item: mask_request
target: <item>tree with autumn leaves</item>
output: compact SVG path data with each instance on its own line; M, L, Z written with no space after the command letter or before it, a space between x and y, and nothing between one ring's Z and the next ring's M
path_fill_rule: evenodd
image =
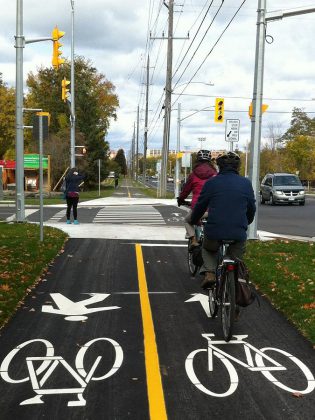
M97 182L98 176L98 160L101 159L101 176L105 177L107 170L109 144L105 139L108 132L111 120L117 118L116 111L119 105L118 97L115 93L115 86L102 74L98 73L96 68L92 66L90 62L82 57L75 57L75 98L76 120L76 145L84 145L88 151L84 157L76 157L77 166L86 173L89 184ZM27 79L28 93L26 100L26 106L30 108L41 108L50 113L51 117L49 139L44 146L44 154L51 154L53 176L55 183L69 164L70 156L70 112L68 104L61 101L61 82L63 78L70 80L71 68L71 63L68 61L57 71L51 68L40 68L36 74L30 72ZM37 151L37 146L33 141L30 134L25 136L25 147L31 151Z
M0 72L0 159L14 159L15 141L15 89L9 87L3 82L2 78L2 74Z

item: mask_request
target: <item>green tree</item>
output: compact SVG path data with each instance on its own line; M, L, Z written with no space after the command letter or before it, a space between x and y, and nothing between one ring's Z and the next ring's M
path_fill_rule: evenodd
M8 88L2 79L2 75L0 72L0 159L2 159L13 154L15 141L15 88Z
M286 146L286 154L288 166L290 172L298 172L300 178L306 180L310 180L315 179L315 147L314 138L309 136L299 135L301 136L297 136L288 142Z
M126 174L127 176L127 166L125 154L123 149L119 149L114 159L118 164L120 167L120 173L125 176Z
M311 136L315 137L315 118L309 118L306 113L300 108L294 108L292 112L291 124L290 127L282 137L283 141L288 141L293 139L297 136L301 135L306 136Z
M77 158L78 166L85 170L89 183L97 182L98 176L98 159L101 159L102 177L107 172L109 143L105 140L109 128L111 119L117 119L116 112L119 104L114 85L109 81L92 66L90 62L82 57L75 57L75 97L76 117L76 144L85 145L88 152L84 158ZM36 74L30 73L27 79L27 84L29 91L26 100L27 106L40 108L51 113L50 132L56 142L57 137L65 143L69 143L70 133L70 113L68 105L61 100L61 82L64 77L70 81L71 63L67 61L57 72L51 68L40 68ZM55 151L59 155L51 157L61 161L65 151ZM33 148L31 138L26 138L26 147Z

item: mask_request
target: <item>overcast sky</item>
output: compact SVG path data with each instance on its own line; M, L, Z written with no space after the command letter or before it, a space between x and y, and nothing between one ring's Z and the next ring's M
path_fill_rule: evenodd
M202 147L216 150L228 148L225 138L225 124L214 123L214 109L215 97L225 97L225 119L240 119L240 135L239 148L243 150L250 137L250 122L248 111L253 91L257 11L258 0L247 0L237 13L244 0L225 0L220 8L222 0L180 0L175 3L174 24L174 37L183 39L174 39L173 52L173 87L170 149L176 148L177 104L181 103L181 150L187 150ZM145 69L148 52L150 56L150 79L148 148L161 148L163 136L163 89L165 85L167 40L149 40L149 30L154 38L167 34L168 10L161 0L75 0L75 54L90 59L100 73L104 74L116 87L120 103L117 122L112 121L107 138L112 149L124 148L126 152L130 149L134 123L137 117L137 106L140 106L139 151L143 149L145 91ZM270 105L263 117L262 137L264 142L272 125L283 132L289 127L293 107L303 107L310 117L315 118L315 12L268 23L267 28L268 42L265 47L264 103ZM23 31L26 39L50 36L52 29L56 25L66 33L62 40L64 57L71 59L71 0L56 0L52 2L35 0L23 0ZM0 69L4 82L11 86L15 86L15 57L14 38L16 30L16 0L0 0L1 9L0 28ZM35 72L38 67L51 65L52 42L27 44L24 50L24 82L29 71ZM295 9L304 6L315 6L315 0L267 0L267 11ZM200 142L198 138L206 138L206 142Z

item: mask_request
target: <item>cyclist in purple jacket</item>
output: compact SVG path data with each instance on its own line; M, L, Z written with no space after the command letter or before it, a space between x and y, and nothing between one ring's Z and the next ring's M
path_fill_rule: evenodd
M183 203L190 193L192 193L191 209L185 218L185 226L187 235L191 240L191 247L198 246L198 242L195 236L195 231L194 226L191 222L191 215L194 207L198 200L201 191L206 181L215 176L217 172L213 165L211 161L211 152L208 150L200 150L197 154L197 160L195 165L185 184L183 189L177 199L178 205L179 207Z

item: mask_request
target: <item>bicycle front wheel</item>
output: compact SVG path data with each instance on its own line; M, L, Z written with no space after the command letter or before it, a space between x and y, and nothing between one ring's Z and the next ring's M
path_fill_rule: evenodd
M192 276L195 276L198 270L198 266L194 264L193 259L193 255L191 251L190 252L191 239L189 239L188 244L187 255L187 259L189 271Z
M235 290L234 271L226 271L222 277L223 283L222 287L221 304L221 317L222 325L224 340L227 341L231 340L235 314Z

